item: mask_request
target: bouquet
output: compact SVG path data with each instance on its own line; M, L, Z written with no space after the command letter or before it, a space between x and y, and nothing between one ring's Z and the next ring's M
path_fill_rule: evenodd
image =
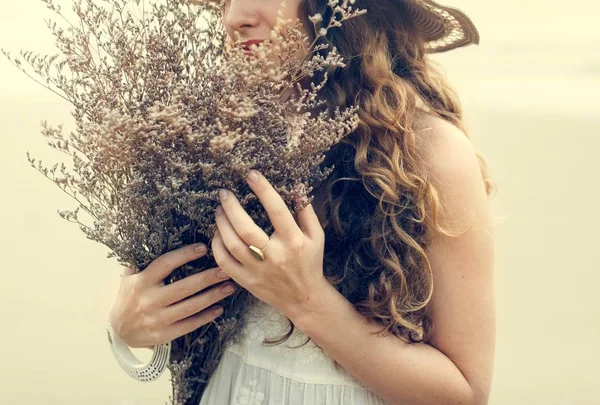
M231 189L254 221L268 233L274 231L258 200L243 178L252 167L262 172L296 214L312 201L309 195L315 183L325 180L334 167L321 169L325 151L358 127L357 106L343 111L323 105L317 94L327 80L328 70L345 66L335 48L322 55L328 44L315 46L317 40L346 19L363 14L366 10L352 10L353 1L330 0L328 6L334 11L326 27L321 14L309 16L317 35L310 46L297 21L283 20L282 8L269 41L254 48L254 54L248 57L239 46L239 34L234 44L228 42L220 20L224 1L167 0L150 4L136 0L76 0L73 9L79 21L72 25L52 0L42 0L48 8L69 23L66 30L47 20L61 54L51 56L22 51L19 59L2 50L6 57L27 75L72 104L76 130L65 137L62 124L54 127L42 121L42 134L49 139L49 145L71 157L70 167L62 163L48 168L27 153L30 164L78 203L75 210L59 210L60 217L79 226L88 239L104 244L120 264L142 271L158 256L184 245L201 242L208 243L215 231L213 212L219 203L217 189ZM227 344L239 337L244 314L255 298L242 287L223 301L223 317L173 341L170 365L173 390L172 403L196 405ZM217 265L209 254L176 270L163 281L168 284ZM322 83L304 89L300 82L322 70ZM307 52L303 61L292 58L302 46ZM137 18L131 7L143 8Z

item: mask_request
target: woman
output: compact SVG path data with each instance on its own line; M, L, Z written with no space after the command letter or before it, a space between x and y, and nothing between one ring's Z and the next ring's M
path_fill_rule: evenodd
M219 232L210 244L221 272L211 269L165 287L161 281L177 267L201 256L206 252L191 245L163 255L138 275L127 268L109 320L119 335L130 347L148 347L170 341L217 318L216 303L231 293L222 288L234 286L230 278L262 301L249 312L244 339L227 348L203 395L200 405L215 404L445 404L486 405L491 387L495 339L492 218L487 199L492 189L482 161L465 134L459 101L425 55L429 52L443 51L478 42L477 30L463 13L427 0L358 0L355 8L368 10L365 15L352 18L328 32L326 39L343 56L346 67L332 76L320 95L337 105L359 103L360 128L332 148L324 164L336 163L334 174L314 191L315 200L294 218L266 178L252 170L247 181L263 205L277 231L269 236L254 224L232 194L225 191L215 217ZM266 39L275 23L280 0L228 0L222 17L230 39L239 31L243 40ZM327 0L286 0L287 17L303 21L307 33L315 38L308 15L327 14ZM278 344L266 346L262 342L285 334L286 317L294 326ZM384 324L389 334L377 334ZM344 289L335 288L344 279Z

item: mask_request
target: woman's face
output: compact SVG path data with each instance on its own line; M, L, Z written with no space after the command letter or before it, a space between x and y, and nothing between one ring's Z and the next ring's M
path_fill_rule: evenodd
M283 15L286 20L291 18L292 22L298 19L302 22L301 32L308 35L306 24L307 19L304 13L302 5L304 0L227 0L223 13L223 23L227 33L228 39L232 44L236 40L234 32L238 31L242 42L250 40L269 40L271 31L275 26L277 22L277 16L279 7L284 5ZM300 60L303 58L305 51L300 48L295 59ZM282 31L282 35L285 35L285 31Z

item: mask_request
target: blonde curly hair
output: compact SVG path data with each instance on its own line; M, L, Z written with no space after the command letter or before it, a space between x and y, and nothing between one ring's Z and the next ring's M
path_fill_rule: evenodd
M328 81L319 94L331 106L359 105L360 126L331 149L323 165L335 164L335 171L318 189L324 193L323 203L316 210L323 213L322 223L326 235L324 275L360 312L384 326L379 332L392 333L406 342L426 342L430 340L433 324L425 310L432 297L434 285L431 266L425 250L435 231L456 237L438 221L441 202L424 162L418 154L419 132L419 118L426 114L438 117L457 127L468 137L463 121L460 101L439 68L429 59L424 40L405 11L403 0L356 0L356 8L368 10L365 15L349 19L339 28L329 30L326 37L319 38L317 44L326 43L343 56L346 68L332 67L328 72ZM307 17L320 13L325 27L332 14L325 0L304 0L299 15L306 16L305 26L313 27ZM478 154L481 171L488 197L496 187L487 174L485 160ZM295 327L290 320L291 329L284 337L264 342L277 345L291 336ZM323 71L312 80L322 78Z

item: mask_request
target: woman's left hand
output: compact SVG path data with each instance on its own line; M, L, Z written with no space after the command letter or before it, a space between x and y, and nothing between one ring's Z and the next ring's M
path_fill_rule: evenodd
M311 204L297 214L298 223L281 197L263 175L252 169L246 180L266 211L276 231L270 236L271 242L264 251L265 260L261 261L249 250L249 244L261 249L268 243L269 237L250 217L230 190L220 190L221 206L217 207L215 219L218 229L212 241L213 254L218 266L235 281L262 301L273 306L293 321L294 317L312 307L315 301L325 289L332 287L323 274L323 262L325 235L318 218ZM252 181L253 174L257 175L256 181Z

